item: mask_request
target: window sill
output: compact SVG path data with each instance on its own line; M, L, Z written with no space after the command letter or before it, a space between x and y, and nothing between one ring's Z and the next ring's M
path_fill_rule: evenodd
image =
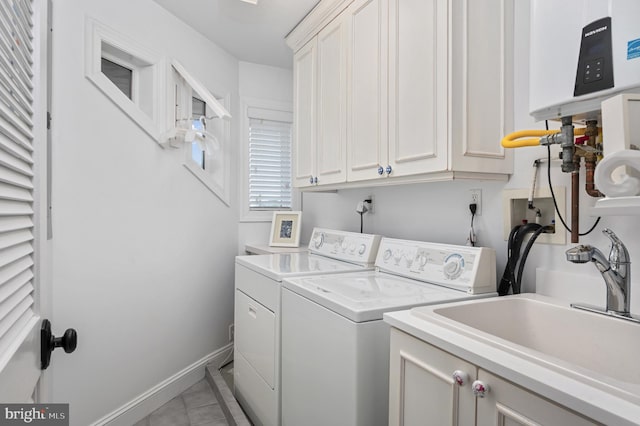
M251 211L245 214L240 218L239 222L244 223L256 223L260 222L271 223L273 218L273 210L267 211Z

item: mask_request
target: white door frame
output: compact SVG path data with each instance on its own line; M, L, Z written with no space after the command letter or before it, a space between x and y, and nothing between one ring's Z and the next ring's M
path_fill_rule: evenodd
M52 0L34 0L34 115L34 176L35 198L34 209L35 213L34 222L34 285L38 296L36 304L41 320L47 318L51 320L53 294L52 289L52 265L50 217L51 172L50 168L51 150L50 133L48 115L51 103L51 39L53 35L50 28L51 20ZM52 400L51 365L48 370L42 371L36 391L36 402L48 402ZM53 322L54 333L60 333Z

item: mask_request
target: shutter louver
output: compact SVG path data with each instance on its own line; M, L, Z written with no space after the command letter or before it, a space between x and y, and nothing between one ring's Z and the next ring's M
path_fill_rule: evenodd
M30 0L8 0L0 2L0 368L1 370L38 319L34 311L33 260L33 98L33 84L32 9Z
M291 209L292 203L291 178L291 123L251 118L250 122L249 135L249 206L251 210L272 210Z

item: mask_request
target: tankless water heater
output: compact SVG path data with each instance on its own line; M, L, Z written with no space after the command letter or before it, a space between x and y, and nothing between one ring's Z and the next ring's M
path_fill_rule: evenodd
M536 120L555 119L565 116L573 116L577 118L597 118L601 101L619 93L640 92L640 0L531 0L530 101L530 113Z

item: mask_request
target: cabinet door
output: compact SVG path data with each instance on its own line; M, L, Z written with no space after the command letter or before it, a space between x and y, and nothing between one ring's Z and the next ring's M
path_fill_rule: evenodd
M355 0L346 11L348 26L348 79L347 90L348 98L347 119L348 141L348 181L366 180L385 177L387 174L377 174L380 166L384 168L388 165L387 156L388 139L387 134L387 46L388 0Z
M512 173L513 169L512 150L505 150L500 143L502 137L512 131L513 124L513 14L514 0L460 0L452 2L453 25L455 30L451 32L452 80L451 150L453 158L452 168L457 171L507 173Z
M318 102L316 159L318 184L321 185L342 182L346 181L346 33L344 16L340 15L325 27L317 36L318 62Z
M448 2L444 0L389 0L389 162L393 170L391 176L399 176L446 170L448 165L447 141L448 97L448 82L447 78L448 62L447 46L448 28Z
M312 186L315 173L316 125L316 97L317 89L316 85L317 69L317 39L314 38L298 51L294 56L293 70L294 90L294 133L292 150L293 158L293 183L295 187Z
M514 426L518 425L527 426L550 425L575 426L594 425L598 424L582 416L528 391L490 373L480 369L477 378L489 386L489 390L485 397L477 399L477 426Z
M443 425L470 426L474 424L475 414L475 399L470 386L476 375L476 366L466 362L392 327L390 339L390 356L389 425ZM459 386L453 378L454 371L462 371L469 377Z

